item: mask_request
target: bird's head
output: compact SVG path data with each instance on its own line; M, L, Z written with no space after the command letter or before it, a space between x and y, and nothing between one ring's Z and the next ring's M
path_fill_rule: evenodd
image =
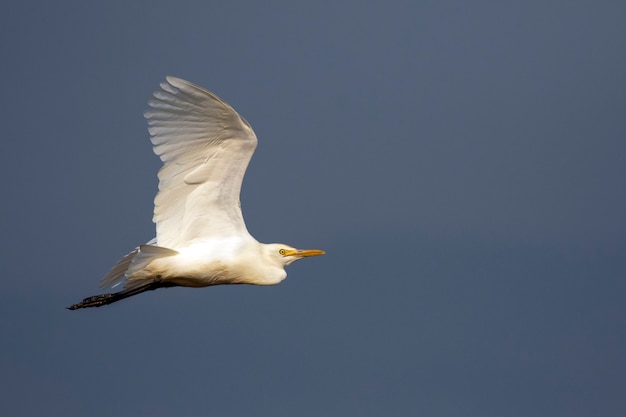
M285 244L277 243L266 245L266 255L275 262L280 265L286 266L298 260L308 257L324 255L326 253L322 250L312 249L297 249Z

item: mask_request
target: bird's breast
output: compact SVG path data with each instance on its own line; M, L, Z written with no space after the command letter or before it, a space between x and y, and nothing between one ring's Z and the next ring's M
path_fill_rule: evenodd
M222 253L213 254L205 252L201 253L189 251L182 252L178 255L156 260L148 266L150 275L159 276L163 280L182 286L191 287L202 287L214 285L235 284L268 285L274 285L280 283L286 276L284 269L266 265L254 252Z

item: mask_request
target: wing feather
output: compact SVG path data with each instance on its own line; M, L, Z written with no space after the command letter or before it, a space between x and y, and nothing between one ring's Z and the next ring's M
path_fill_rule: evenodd
M157 245L174 249L185 247L199 239L231 237L248 234L240 208L239 195L245 171L257 144L257 139L250 125L229 105L214 94L187 81L173 77L168 77L149 101L149 108L144 114L147 120L154 150L164 164L159 173L159 190L155 198L154 220L157 228Z

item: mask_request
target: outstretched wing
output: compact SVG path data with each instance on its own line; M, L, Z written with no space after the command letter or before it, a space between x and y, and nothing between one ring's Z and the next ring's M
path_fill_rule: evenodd
M186 247L194 241L209 238L235 237L248 234L241 211L239 198L242 181L249 162L257 144L256 136L251 127L233 108L212 93L187 81L168 76L149 102L149 108L144 114L147 120L154 150L164 164L159 173L159 190L156 196L153 220L156 224L158 245L166 248L177 249Z

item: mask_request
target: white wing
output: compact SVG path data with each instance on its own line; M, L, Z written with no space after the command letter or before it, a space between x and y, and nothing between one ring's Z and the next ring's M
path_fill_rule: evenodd
M233 237L248 234L240 207L239 198L242 181L249 162L257 144L257 139L250 125L231 107L214 94L187 81L168 76L149 102L150 107L145 113L154 150L164 164L159 173L159 191L156 196L153 221L157 224L157 245L173 249L182 248L199 239Z

